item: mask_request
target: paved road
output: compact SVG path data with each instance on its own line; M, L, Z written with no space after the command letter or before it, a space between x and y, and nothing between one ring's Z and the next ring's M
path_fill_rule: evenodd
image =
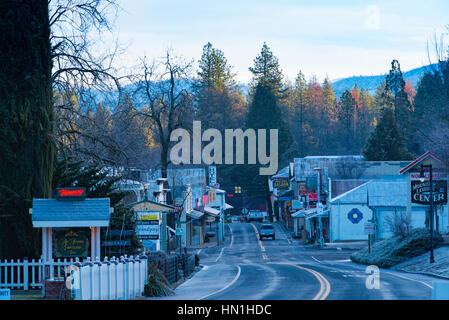
M439 279L431 277L381 269L379 289L368 289L366 282L371 273L366 273L366 267L353 263L349 259L351 250L315 249L302 245L298 240L289 238L281 225L275 224L276 240L259 240L257 234L261 223L233 223L227 225L226 242L218 247L200 250L200 262L205 267L176 289L176 295L163 299L241 300L245 299L256 300L321 300L328 299L345 300L418 299L431 299L432 291L432 282Z

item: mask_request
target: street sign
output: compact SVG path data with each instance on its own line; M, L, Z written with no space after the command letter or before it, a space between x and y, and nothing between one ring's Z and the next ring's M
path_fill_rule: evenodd
M133 230L109 230L109 235L114 236L132 236L133 232Z
M366 222L364 225L364 230L366 235L369 235L374 234L375 228L374 229L374 224L371 222Z
M131 244L130 240L117 240L113 241L106 241L102 242L102 245L105 246L130 246Z

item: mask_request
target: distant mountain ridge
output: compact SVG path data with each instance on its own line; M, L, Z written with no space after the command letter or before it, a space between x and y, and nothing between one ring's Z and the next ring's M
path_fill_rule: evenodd
M356 76L339 79L335 80L331 82L336 96L341 96L344 91L351 89L356 85L361 89L367 90L370 94L374 94L377 88L385 78L387 73L382 75L366 76ZM416 68L406 72L402 71L405 81L410 82L416 90L418 83L421 78L426 72L435 70L437 68L437 64L432 64L422 67Z
M366 89L371 95L375 94L376 90L385 78L387 74L382 75L366 76L355 76L333 80L331 83L336 97L341 97L344 91L352 89L357 85L361 89ZM80 107L85 108L96 105L101 101L104 105L110 107L113 111L118 101L118 93L116 90L108 92L94 89L86 89L81 94L83 97L80 102ZM128 95L138 109L147 104L145 93L141 85L137 82L123 86L123 93ZM416 89L420 79L426 72L437 70L438 64L432 64L403 72L404 79L411 84ZM179 89L193 90L194 86L194 79L177 80ZM237 87L247 99L250 89L250 85L243 83L238 83ZM158 90L159 84L153 83L154 90Z

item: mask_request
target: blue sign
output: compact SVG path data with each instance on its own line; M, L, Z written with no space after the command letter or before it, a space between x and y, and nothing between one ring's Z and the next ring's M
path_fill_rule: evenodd
M363 214L357 208L353 208L348 214L348 219L354 224L356 224L360 222L363 218Z
M10 300L10 289L0 289L0 300Z

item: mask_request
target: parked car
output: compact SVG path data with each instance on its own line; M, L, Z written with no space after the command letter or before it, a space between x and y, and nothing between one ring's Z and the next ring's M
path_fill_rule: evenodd
M242 219L238 216L233 216L232 218L232 222L240 222L241 220Z
M250 210L247 216L247 221L249 222L254 221L263 222L264 217L263 212L262 212L259 210Z
M274 226L271 224L262 224L259 234L259 239L261 240L264 238L272 238L274 241L275 239L275 233Z

